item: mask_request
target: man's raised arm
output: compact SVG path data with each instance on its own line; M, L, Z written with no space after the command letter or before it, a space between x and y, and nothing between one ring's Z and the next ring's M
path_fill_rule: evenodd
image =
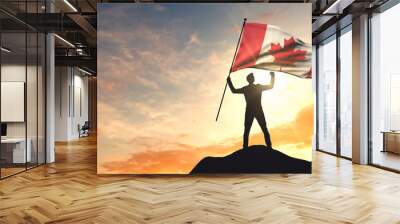
M237 89L234 87L232 82L229 76L228 76L227 80L228 84L229 87L233 94L234 93L243 93L243 89L241 88L242 89Z
M271 80L269 85L262 85L262 89L264 90L268 90L273 88L274 86L275 78L275 74L274 72L270 72Z

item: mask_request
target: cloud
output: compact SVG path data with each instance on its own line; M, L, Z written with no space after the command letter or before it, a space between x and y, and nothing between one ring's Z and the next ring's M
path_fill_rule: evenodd
M197 33L195 32L191 34L189 38L189 40L186 44L188 48L189 47L193 45L197 45L200 44L200 41Z
M224 144L219 144L202 147L198 147L177 143L179 142L168 141L151 137L145 138L135 138L128 143L136 146L145 145L145 150L141 152L131 154L129 158L125 160L104 162L98 165L98 173L116 173L147 174L156 173L162 174L181 173L189 173L198 162L203 158L207 156L224 156L240 148L242 143L241 138L233 138L229 140ZM300 157L297 152L307 153L311 154L311 138L313 131L313 105L308 105L300 111L294 120L286 125L275 127L270 130L272 140L275 148L284 152L292 156ZM260 133L250 136L250 144L264 144L263 135ZM310 158L307 154L300 158Z
M153 7L154 10L159 12L163 12L167 10L168 9L164 6L159 4L155 4Z
M197 75L201 72L206 72L208 77L212 77L221 68L215 67L216 61L208 57L209 54L218 54L212 50L205 50L199 47L193 48L193 46L200 44L198 33L191 30L179 31L190 37L184 45L176 38L176 34L172 31L164 28L154 28L150 27L145 24L138 24L135 28L135 33L129 30L99 31L99 84L100 88L107 85L108 82L118 83L117 88L113 88L108 90L114 90L116 95L120 91L136 87L143 89L145 88L153 90L168 90L171 94L172 90L179 90L183 91L191 88L190 83L201 81L206 81L203 76ZM224 54L233 55L233 46L228 47L222 46L228 50L220 53L219 62L229 61L229 57L223 57ZM138 91L138 94L144 94L146 91ZM175 88L166 89L167 85ZM113 92L106 93L111 97ZM227 62L223 67L228 67ZM110 50L104 50L110 48Z
M159 90L160 88L158 83L147 78L140 76L136 76L135 79L137 81L142 84L142 85L150 88L154 90Z
M163 28L158 29L144 24L139 24L133 33L125 30L99 32L99 73L98 77L99 95L99 101L108 107L108 110L99 109L99 113L104 115L108 121L115 120L115 122L105 122L105 126L112 124L129 124L145 133L160 133L160 135L167 135L175 130L188 130L196 121L199 131L196 138L192 133L186 133L188 140L200 141L198 137L209 128L205 127L211 125L199 121L212 120L211 115L215 111L209 109L210 106L215 107L216 101L220 96L220 89L224 84L226 72L229 68L229 64L234 50L233 46L222 44L223 52L213 48L204 50L201 54L196 53L200 48L182 48L182 43L177 42L174 33ZM189 44L194 45L201 43L197 33L189 29L185 34L190 37ZM105 50L103 40L111 41L112 51ZM132 136L132 132L120 132L120 139L125 139ZM110 138L105 134L99 137ZM221 47L216 42L214 47Z

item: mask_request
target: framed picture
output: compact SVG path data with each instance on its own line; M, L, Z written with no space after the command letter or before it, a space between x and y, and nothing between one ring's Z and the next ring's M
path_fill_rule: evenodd
M311 75L311 4L98 4L98 174L193 174L216 173L311 173L313 120L313 99Z

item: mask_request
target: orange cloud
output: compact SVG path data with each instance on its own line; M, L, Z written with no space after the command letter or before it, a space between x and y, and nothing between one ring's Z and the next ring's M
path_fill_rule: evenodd
M158 151L157 149L134 153L127 160L114 162L107 162L99 165L98 173L113 174L117 173L130 174L165 174L180 173L184 174L189 173L196 164L203 158L207 156L223 156L241 148L242 142L241 138L235 138L230 140L227 144L221 145L212 145L204 147L197 147L185 145L186 149L182 149L182 144L176 143L176 145L171 147L176 149ZM275 148L284 152L286 147L294 145L296 149L305 151L311 153L311 139L313 132L313 105L308 105L301 110L292 122L272 128L270 130L272 140ZM250 144L264 144L263 133L257 133L250 137Z

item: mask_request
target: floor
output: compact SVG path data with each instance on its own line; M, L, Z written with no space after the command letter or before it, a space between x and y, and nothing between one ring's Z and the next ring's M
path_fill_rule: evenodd
M379 150L375 150L373 154L373 163L378 165L386 167L397 170L400 170L400 155L395 153L387 152L382 152Z
M23 168L1 168L1 176L2 178L5 177L21 172L26 170L25 167Z
M96 171L96 137L91 137L66 144L58 144L56 148L57 163L40 167L0 181L0 223L180 223L374 223L400 223L400 175L369 166L352 165L349 161L318 152L314 154L313 175L252 175L168 176L97 176Z
M36 164L27 164L27 166L26 168L24 164L23 165L19 165L19 167L13 167L1 168L1 178L5 178L12 175L25 171L27 169L31 169L37 166Z

